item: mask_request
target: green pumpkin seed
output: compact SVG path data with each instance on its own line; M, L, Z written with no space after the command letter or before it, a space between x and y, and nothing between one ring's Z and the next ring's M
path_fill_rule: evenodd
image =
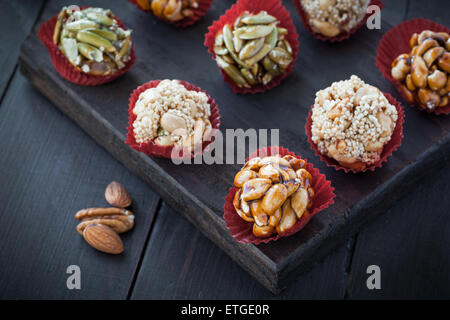
M228 63L219 57L217 55L216 60L216 61L219 67L224 70L227 75L240 87L249 87L249 85L245 79L242 75L237 67L233 65Z
M277 63L282 69L283 69L287 68L292 61L292 56L284 49L279 47L275 47L269 54L270 59Z
M214 46L213 49L216 55L224 55L228 54L228 49L224 47L220 46Z
M88 44L84 43L78 43L78 51L85 57L89 60L94 60L98 62L104 61L103 60L103 53L98 49Z
M273 28L272 32L265 38L265 43L268 43L270 46L271 50L275 47L277 42L278 34L277 28Z
M112 52L116 51L116 49L109 40L106 39L102 37L95 33L89 31L83 30L82 30L78 32L76 37L78 41L87 43L92 45L98 48L103 51L102 48L108 52Z
M289 42L285 39L283 41L283 47L291 56L293 52L293 51L291 46Z
M278 65L274 62L267 56L262 61L264 69L273 76L276 76L280 74L280 71Z
M241 73L250 85L252 85L256 84L256 80L251 71L251 70L243 68L243 69L240 70Z
M257 53L252 57L246 60L243 61L250 66L256 63L265 57L270 51L270 45L265 43L264 42L263 46L258 53Z
M97 34L102 37L111 41L117 41L118 38L116 33L106 29L101 29L87 28L89 29L84 29L86 30Z
M78 58L78 54L77 41L74 39L64 38L62 41L62 48L65 55L72 64L76 64L77 58Z
M252 26L247 26L239 28L239 36L241 39L248 40L264 37L271 33L274 27L270 25L256 25Z
M234 24L234 29L236 29L244 25L244 22L243 24L242 19L247 18L245 17L249 16L249 12L247 11L245 11L242 15L237 18Z
M67 9L63 8L58 15L54 30L53 39L54 44L57 45L59 41L62 28L63 20L66 15L66 10Z
M122 40L126 38L131 36L132 31L131 29L125 30L120 27L119 27L116 29L115 30L116 35L117 33L118 39Z
M62 43L62 40L66 38L71 38L70 34L69 33L66 29L62 29L61 34L60 32L60 37L59 42Z
M115 24L115 20L113 19L112 19L105 14L95 11L89 11L84 13L87 15L85 16L92 20L106 26L111 26Z
M215 38L215 46L222 47L224 43L223 39L223 35L222 33L218 33Z
M244 40L238 37L239 32L235 31L233 33L233 43L234 49L236 53L239 53L243 46L244 42Z
M251 69L252 73L254 76L255 78L258 74L259 70L260 69L258 64L254 64Z
M284 36L287 35L288 31L286 28L281 27L277 27L277 31L280 36Z
M221 58L230 64L235 64L235 60L231 57L228 55L225 55L221 56Z
M263 85L267 85L273 78L273 77L270 73L266 73L262 78L262 81Z
M248 41L242 49L239 54L239 59L244 60L252 57L257 53L258 53L263 46L265 41L264 38L259 38L254 40Z
M119 60L126 55L129 51L129 50L131 43L131 38L129 37L122 42L122 44L121 48L115 60Z
M222 30L223 38L225 45L229 52L234 52L234 47L232 38L233 38L231 29L230 25L225 25Z
M262 11L256 15L249 16L242 19L242 22L248 25L251 25L268 24L276 21L276 18L270 15L268 15L266 11Z
M79 20L67 23L64 26L65 29L69 31L78 31L89 28L99 28L99 26L96 22L89 20L85 19L81 19Z

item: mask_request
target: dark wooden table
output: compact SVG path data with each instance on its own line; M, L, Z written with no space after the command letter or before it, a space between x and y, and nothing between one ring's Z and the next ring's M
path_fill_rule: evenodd
M294 299L429 298L450 298L450 186L450 163L437 173L427 177L411 192L380 217L327 257L310 271L302 275L280 295L275 296L259 284L188 222L161 200L155 192L115 160L31 86L18 71L16 64L20 44L29 32L45 6L45 1L10 1L0 2L0 24L6 32L0 38L0 147L2 151L0 158L1 181L0 192L0 298L7 299L175 299L252 299L269 298ZM120 256L105 255L90 248L75 231L74 212L83 207L104 205L103 188L112 180L121 181L133 195L137 223L134 230L123 236L127 252ZM382 15L394 24L410 18L422 16L447 25L450 6L446 1L387 1ZM68 290L66 286L68 265L78 265L81 269L81 290ZM368 290L366 286L368 265L378 265L381 269L381 290ZM299 19L291 2L284 0L294 19ZM206 16L211 21L218 17Z

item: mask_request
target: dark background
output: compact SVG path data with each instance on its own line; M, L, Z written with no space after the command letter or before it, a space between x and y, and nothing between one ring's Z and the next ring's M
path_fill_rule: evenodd
M0 37L0 182L0 299L96 299L103 298L126 299L257 299L261 298L308 299L450 298L450 245L449 192L450 167L448 163L437 173L427 177L387 212L370 224L308 272L302 275L277 297L273 295L258 283L188 222L159 198L155 192L115 160L31 86L19 72L16 65L20 44L30 31L45 5L45 1L24 1L2 0L0 4L0 24L3 31ZM123 236L126 252L120 256L105 255L90 248L76 232L73 214L81 208L89 206L104 206L104 188L113 179L124 184L133 197L137 223L135 229ZM448 25L449 1L387 1L381 16L395 25L409 18L423 17ZM81 267L82 290L66 289L66 268L73 263ZM381 267L381 290L369 291L366 286L366 267L374 264ZM294 20L299 18L291 1L283 0ZM213 21L217 16L208 15L204 18ZM302 37L312 37L303 32ZM130 3L129 10L136 10Z

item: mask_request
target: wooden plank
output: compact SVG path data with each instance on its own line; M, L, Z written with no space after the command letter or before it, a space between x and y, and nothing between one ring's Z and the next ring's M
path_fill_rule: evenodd
M450 189L448 182L450 178L450 160L446 168L418 183L415 189L406 197L397 203L375 222L360 232L358 239L352 264L347 295L349 299L446 299L450 298L450 289L448 285L450 281L450 222L449 215L450 200L448 196ZM366 281L369 276L366 272L369 265L378 265L381 270L381 290L369 290L366 285Z
M29 33L35 22L39 14L44 3L44 0L40 0L36 1L4 1L0 2L0 28L2 31L2 35L0 43L0 70L3 70L0 74L0 97L3 97L6 88L16 67L17 58L19 54L20 45Z
M159 201L159 196L98 146L31 86L21 74L17 73L13 80L0 109L0 148L3 152L0 158L0 198L2 202L0 209L0 241L1 245L0 266L0 299L126 299ZM74 215L79 209L92 206L106 206L104 191L107 184L114 179L124 184L135 201L130 209L136 213L136 227L122 236L126 251L121 255L114 256L101 253L90 247L75 230L76 222ZM66 286L66 268L70 265L78 265L81 269L81 290L68 290Z
M412 108L406 107L405 139L402 146L381 169L361 175L353 175L337 172L321 163L310 149L303 132L305 118L316 91L329 85L331 81L347 78L352 74L358 74L366 81L398 96L390 84L382 78L374 63L376 45L383 34L392 25L388 22L382 24L382 30L370 31L363 28L348 41L335 45L319 42L305 32L291 2L285 3L294 16L301 39L301 54L292 73L281 86L269 92L250 96L236 96L222 81L216 66L203 46L203 35L208 25L228 7L229 3L215 2L207 16L192 28L179 30L140 12L127 2L108 4L114 12L120 12L120 18L135 31L135 42L138 59L137 64L127 75L110 84L94 88L79 87L62 80L52 67L42 44L32 34L24 43L21 58L22 70L34 85L111 153L156 189L171 206L179 210L208 237L228 253L263 284L275 292L288 284L298 273L307 269L370 219L381 213L419 179L421 174L440 166L450 147L450 119L428 115ZM127 124L127 100L130 92L145 81L159 78L180 78L199 85L213 96L221 108L223 128L280 128L281 145L306 157L331 179L336 188L337 198L334 206L322 212L301 232L292 237L268 245L250 246L239 244L230 237L222 218L223 200L240 165L215 165L177 166L165 159L153 159L133 151L123 143ZM61 7L61 2L51 1L43 14L43 20L53 15ZM167 44L176 46L177 50L167 50ZM182 56L180 52L189 53Z
M136 282L131 299L272 299L276 297L268 291L251 277L225 254L219 250L192 225L174 211L164 204L158 214L142 264ZM311 271L304 274L296 280L276 298L281 299L341 299L344 295L345 284L344 280L347 246L342 245Z
M447 216L450 203L450 198L443 196L449 193L448 180L450 176L450 162L447 157L446 167L436 175L428 176L417 184L416 188L374 223L363 230L358 234L355 252L352 258L351 275L347 292L349 298L365 299L390 298L404 299L437 298L441 299L450 296L450 292L448 288L449 279L448 240L448 221ZM408 1L407 9L404 15L405 20L421 17L427 17L438 23L448 24L448 16L441 3L437 1L426 2ZM373 264L379 265L381 269L382 281L382 290L368 290L366 284L367 276L366 267Z

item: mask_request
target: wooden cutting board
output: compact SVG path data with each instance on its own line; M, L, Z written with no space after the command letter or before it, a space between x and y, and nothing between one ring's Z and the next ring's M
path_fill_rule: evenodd
M22 45L19 62L22 72L35 87L109 152L157 191L167 203L177 210L261 283L274 293L278 292L303 271L308 269L374 217L383 212L397 199L419 182L422 177L438 167L449 164L450 138L450 117L430 115L405 105L404 139L402 145L381 168L361 174L349 174L326 167L311 150L304 133L306 118L316 92L336 81L349 78L353 74L360 76L363 80L400 99L392 86L382 76L375 66L376 47L383 34L393 25L383 19L381 30L368 30L364 28L343 43L331 44L316 40L305 31L291 1L283 2L290 12L300 36L300 53L292 74L278 87L268 92L254 95L235 95L227 84L222 81L222 76L203 43L207 27L231 6L232 1L215 1L205 17L194 26L186 29L179 29L161 22L137 9L126 1L117 1L110 4L110 9L133 31L137 58L136 63L126 75L112 83L96 87L83 87L72 84L61 78L53 67L46 49L36 36L37 30L41 23L57 13L63 5L63 1L50 1L43 12L41 20ZM176 165L167 159L151 158L132 149L124 143L128 118L128 99L131 92L140 85L150 80L166 78L186 80L206 90L218 103L221 114L221 130L241 128L280 129L280 145L306 158L332 181L336 195L335 204L316 215L306 227L294 236L258 246L238 243L229 234L222 217L224 200L241 165ZM95 1L88 4L95 6Z

